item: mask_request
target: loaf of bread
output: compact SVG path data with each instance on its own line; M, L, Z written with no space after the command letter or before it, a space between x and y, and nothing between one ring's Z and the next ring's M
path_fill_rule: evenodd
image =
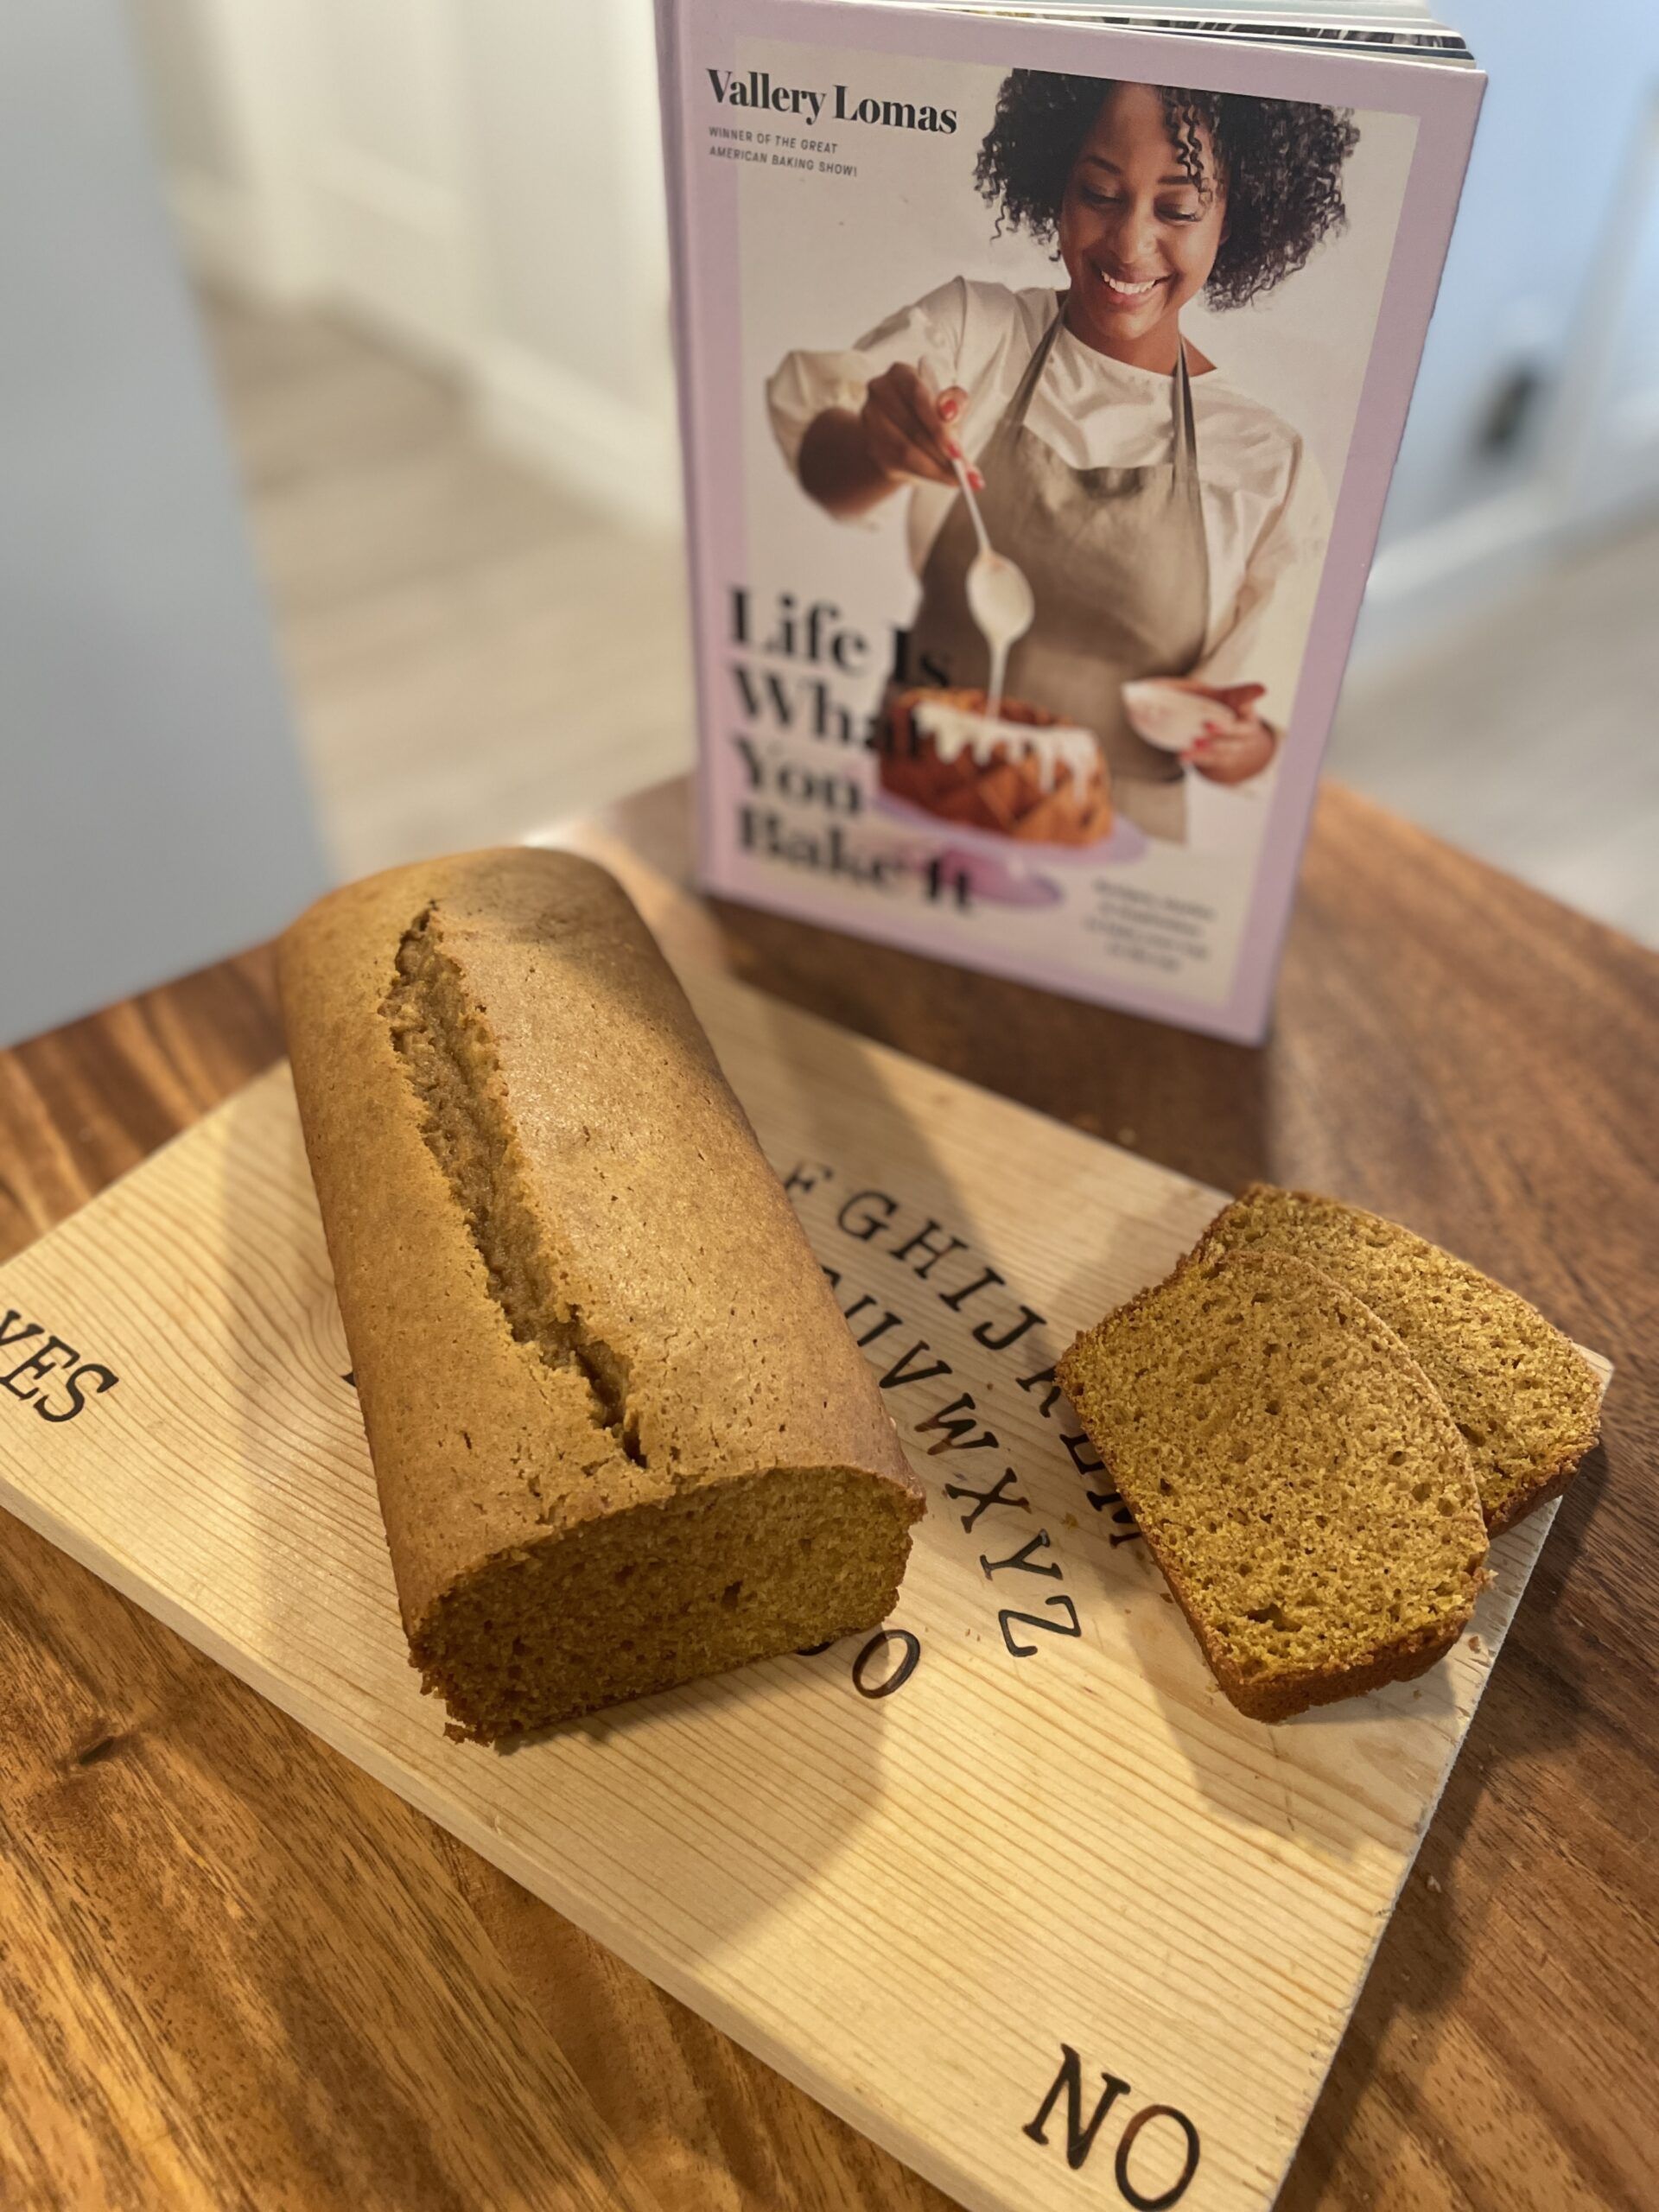
M1402 1343L1357 1295L1295 1258L1266 1249L1234 1253L1199 1250L1166 1279L1078 1338L1059 1363L1059 1376L1090 1438L1153 1550L1224 1691L1241 1712L1269 1721L1421 1673L1456 1641L1484 1585L1487 1540L1468 1452L1450 1414Z
M1396 1224L1332 1199L1257 1183L1246 1188L1206 1230L1205 1243L1216 1251L1265 1245L1303 1258L1357 1294L1402 1338L1438 1389L1469 1446L1489 1532L1497 1535L1563 1488L1599 1435L1601 1389L1599 1378L1574 1344L1522 1297Z
M513 848L401 868L331 895L301 918L280 945L280 987L295 1079L413 1660L448 1707L453 1732L490 1742L639 1694L877 1625L893 1605L922 1500L879 1393L792 1211L680 988L626 893L597 866L568 855Z

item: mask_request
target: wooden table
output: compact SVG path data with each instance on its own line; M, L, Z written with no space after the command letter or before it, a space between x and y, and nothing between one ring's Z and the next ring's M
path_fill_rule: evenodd
M1255 1175L1325 1187L1400 1216L1522 1289L1618 1364L1604 1446L1567 1497L1292 2172L1286 2208L1488 2208L1522 2212L1655 2204L1659 1894L1659 1519L1653 1268L1659 1245L1659 960L1336 789L1323 798L1270 1046L1258 1052L1183 1034L734 907L686 904L671 941L791 1000L1204 1179L1232 1185ZM945 2200L41 1540L0 1516L0 2202L8 2207L600 2207L921 2212ZM270 1062L281 1048L268 957L252 953L0 1056L0 1258L10 1255ZM632 799L596 827L684 876L686 792L677 783Z

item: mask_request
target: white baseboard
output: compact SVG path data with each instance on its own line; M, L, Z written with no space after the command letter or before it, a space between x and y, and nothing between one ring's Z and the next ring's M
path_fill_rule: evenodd
M446 365L465 361L472 347L473 321L461 210L450 192L342 146L320 152L312 168L315 231L323 290L330 302Z
M264 219L257 197L200 172L172 171L167 179L167 198L186 263L194 274L274 306L300 306L317 297L316 274L291 243L279 239Z
M1352 665L1363 671L1433 640L1437 632L1466 618L1545 565L1563 536L1557 502L1545 486L1535 483L1518 487L1385 546L1373 564L1354 647Z
M457 209L448 194L340 149L317 160L308 209L308 251L278 233L260 198L197 172L172 172L167 194L187 263L195 274L270 306L294 307L327 302L448 367L466 362L474 343Z
M622 400L529 350L507 341L495 340L482 345L472 365L480 429L501 448L537 466L568 489L634 525L655 533L677 531L681 517L681 480L677 429L670 404L659 413Z
M253 198L204 176L175 173L168 194L188 264L195 273L274 307L326 302L453 369L471 390L480 429L500 448L532 465L577 496L650 533L677 531L681 518L679 453L671 394L659 411L629 403L512 340L477 334L465 294L454 211L445 197L369 164L331 155L314 172L315 265L279 249Z

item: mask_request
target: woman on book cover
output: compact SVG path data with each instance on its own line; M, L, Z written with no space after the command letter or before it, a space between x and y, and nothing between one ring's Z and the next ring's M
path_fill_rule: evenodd
M849 352L790 353L767 386L773 429L804 491L837 518L861 518L908 488L910 552L921 587L906 665L957 686L985 683L988 651L968 607L967 574L979 545L954 464L966 467L991 546L1021 569L1033 588L1035 618L1007 663L1007 696L1096 735L1110 774L1113 804L1149 835L1178 842L1186 835L1184 764L1217 784L1243 784L1271 763L1290 708L1330 529L1325 489L1298 432L1183 338L1180 311L1202 293L1212 308L1243 307L1291 276L1344 219L1341 174L1357 133L1345 113L1311 104L1017 70L1005 79L975 174L999 222L1054 244L1067 285L1020 289L958 277L894 314ZM1122 686L1147 678L1178 678L1208 707L1203 731L1181 755L1147 742L1129 722Z

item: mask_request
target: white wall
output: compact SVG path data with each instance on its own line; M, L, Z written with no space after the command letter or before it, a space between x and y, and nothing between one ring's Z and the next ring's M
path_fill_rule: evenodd
M199 176L229 190L242 181L236 141L219 53L211 31L212 0L130 0L134 27L148 61L153 118L166 164L172 173Z
M471 388L486 430L613 510L664 524L677 512L665 270L650 0L130 0L146 46L175 203L195 253L211 268L268 297L331 301L450 364ZM1361 640L1378 651L1543 557L1567 531L1649 494L1653 471L1592 443L1609 403L1609 359L1642 316L1599 315L1642 133L1659 93L1659 6L1655 0L1599 0L1590 12L1549 0L1441 0L1492 78L1465 202L1395 481ZM1480 430L1504 384L1532 367L1541 389L1526 434L1502 454L1481 450Z
M1440 10L1462 33L1491 79L1471 168L1389 506L1359 645L1377 653L1535 568L1592 517L1604 524L1656 494L1652 471L1622 464L1613 486L1597 442L1605 424L1603 397L1620 337L1607 301L1635 271L1620 271L1619 240L1646 131L1659 105L1659 8L1655 0L1599 0L1592 9L1563 7L1558 0L1439 0ZM1535 374L1538 387L1519 438L1503 451L1482 451L1481 431L1499 392L1521 371ZM1645 373L1659 392L1659 359Z
M458 58L448 0L326 0L326 4L299 11L308 24L311 122L302 173L311 192L315 289L443 359L464 359L475 327L474 251L455 89Z
M645 520L671 521L677 512L678 467L675 439L664 214L655 83L654 33L650 0L608 0L601 7L546 0L458 0L464 10L462 99L469 121L480 268L488 312L475 363L486 428L585 490Z
M1593 10L1570 10L1555 0L1438 0L1489 74L1489 89L1389 511L1389 537L1424 528L1497 490L1508 472L1501 461L1484 462L1475 448L1483 411L1503 380L1516 367L1533 366L1558 388L1590 321L1595 288L1605 279L1599 258L1644 119L1659 94L1659 6L1652 0L1598 0ZM1524 474L1530 451L1515 456Z
M208 273L270 300L327 303L350 312L455 371L473 392L485 431L607 506L660 527L677 516L677 486L652 0L129 0L145 54L175 210L193 256Z
M22 0L0 8L0 1046L246 946L280 928L323 886L324 869L241 518L238 493L144 130L136 68L116 0ZM186 143L218 152L211 105L173 118Z

